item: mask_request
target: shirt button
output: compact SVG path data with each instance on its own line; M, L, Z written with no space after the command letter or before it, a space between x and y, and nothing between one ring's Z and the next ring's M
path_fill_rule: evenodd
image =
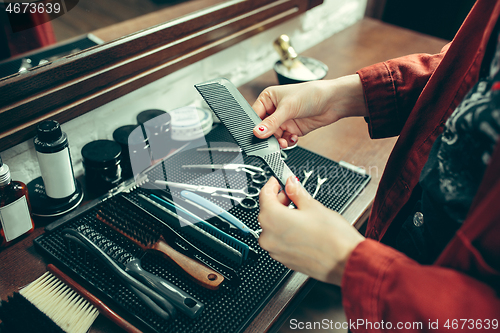
M420 212L416 212L414 215L413 220L413 224L417 227L419 227L423 225L424 221L424 217L422 213Z

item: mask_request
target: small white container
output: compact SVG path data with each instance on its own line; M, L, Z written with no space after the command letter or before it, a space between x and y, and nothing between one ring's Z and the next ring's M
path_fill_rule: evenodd
M177 141L191 141L203 137L211 131L213 123L212 113L208 110L192 106L185 106L168 112L171 116L171 139Z

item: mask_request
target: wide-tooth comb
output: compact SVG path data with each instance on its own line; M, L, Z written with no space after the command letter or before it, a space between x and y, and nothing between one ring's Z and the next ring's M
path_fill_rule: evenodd
M109 226L116 231L122 234L140 247L143 251L151 250L159 252L166 258L177 264L187 275L191 277L193 281L208 289L217 290L224 279L222 275L195 260L188 257L172 248L160 234L151 229L151 226L136 220L121 217L116 211L114 206L108 205L101 208L97 214L97 219Z
M83 224L76 229L63 229L63 235L83 246L102 261L126 282L130 283L135 281L128 279L123 279L124 275L120 273L120 268L147 286L145 290L150 289L153 293L149 294L143 290L139 289L142 293L147 295L154 300L158 295L172 304L182 312L192 318L198 317L204 311L204 304L195 299L190 295L176 286L158 276L146 271L141 267L140 260L108 238L87 225ZM138 289L138 284L130 284L126 286Z
M195 87L209 106L228 130L231 135L246 154L250 156L256 156L264 160L279 181L284 186L288 178L295 175L281 158L279 143L276 138L272 136L266 139L259 139L253 133L253 128L262 121L249 104L233 84L228 80L224 78L220 78L213 80L195 85Z

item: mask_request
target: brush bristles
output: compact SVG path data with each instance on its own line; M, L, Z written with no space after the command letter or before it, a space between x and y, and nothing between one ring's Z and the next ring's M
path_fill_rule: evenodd
M98 310L56 277L48 272L46 273L19 291L19 293L46 315L65 332L72 333L84 333L88 331L92 324L99 314Z

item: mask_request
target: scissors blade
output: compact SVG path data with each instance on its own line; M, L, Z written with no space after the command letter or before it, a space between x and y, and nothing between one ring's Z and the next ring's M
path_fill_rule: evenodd
M155 180L155 182L156 184L168 186L168 187L179 188L196 191L199 186L200 185L195 185L189 184L179 183L167 181Z
M207 148L197 148L197 151L208 151L225 152L242 152L241 148L239 147L211 147Z
M197 165L182 165L182 168L191 169L195 168L204 169L222 169L226 167L222 164L199 164Z
M220 190L220 191L224 191L226 189L222 188L219 188L211 186L200 185L196 185L181 183L172 182L166 181L156 180L155 183L158 184L167 186L173 188L178 188L190 190L196 192L206 193L212 195L216 192Z

